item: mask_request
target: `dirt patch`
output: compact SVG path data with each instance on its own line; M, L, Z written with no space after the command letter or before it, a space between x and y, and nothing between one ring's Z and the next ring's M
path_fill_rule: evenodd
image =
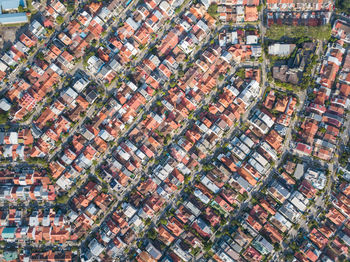
M0 48L3 49L9 48L16 39L16 32L21 28L19 27L0 27Z

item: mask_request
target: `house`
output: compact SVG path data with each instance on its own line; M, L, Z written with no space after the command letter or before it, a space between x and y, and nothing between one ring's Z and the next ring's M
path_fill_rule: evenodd
M157 229L159 236L160 240L164 243L169 246L175 239L171 233L163 226L162 225L157 228Z
M304 178L311 183L313 187L319 190L321 190L325 187L327 179L324 172L319 170L313 170L309 168L304 175Z
M92 254L97 257L104 251L105 247L99 243L97 239L95 238L93 239L91 239L93 240L89 242L88 246L91 253Z
M310 240L321 250L325 247L328 242L328 240L320 231L315 228L310 232L309 236Z
M331 207L327 214L326 215L327 218L331 221L337 226L343 225L342 224L345 219L345 216L339 211L334 207Z
M342 20L336 20L333 26L332 31L332 35L348 43L350 43L350 25L346 22Z
M149 243L146 247L145 249L151 256L155 261L157 261L161 258L162 254L152 243Z
M283 203L289 198L290 194L290 192L283 186L278 182L276 181L274 181L268 189L268 193L281 203Z
M295 152L300 154L303 155L311 155L313 148L312 146L299 142L298 143L297 142L295 146L294 144L294 150Z
M213 233L210 228L201 218L198 218L193 222L192 227L203 237L207 237L209 238Z
M263 255L265 255L269 254L273 251L274 247L263 237L262 236L258 236L253 242L252 245L255 248Z
M261 261L263 257L254 247L250 246L243 252L242 256L246 259L251 262L256 261Z
M244 21L247 22L254 22L258 20L258 17L259 13L257 7L258 6L245 6L245 12Z
M94 74L98 73L104 64L104 62L100 59L95 56L91 56L88 60L87 62L89 70Z

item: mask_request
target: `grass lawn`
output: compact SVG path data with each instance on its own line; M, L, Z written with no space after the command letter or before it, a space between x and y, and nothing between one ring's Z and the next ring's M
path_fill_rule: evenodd
M276 25L272 25L272 26L268 28L266 35L267 38L274 40L278 40L284 37L291 38L301 38L308 37L310 38L322 40L329 39L331 35L331 29L330 25L318 26L318 27L296 26Z
M0 24L0 27L20 27L28 23L16 23L14 24Z

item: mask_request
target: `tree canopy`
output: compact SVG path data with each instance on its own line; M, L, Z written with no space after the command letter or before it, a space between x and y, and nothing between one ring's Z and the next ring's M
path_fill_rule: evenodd
M217 14L218 6L217 4L211 4L208 9L207 11L209 15L213 16L211 17L216 17L218 13Z
M9 113L5 111L0 110L0 124L4 124L8 121L9 115Z
M344 12L348 14L350 14L350 0L336 0L336 7L339 12Z

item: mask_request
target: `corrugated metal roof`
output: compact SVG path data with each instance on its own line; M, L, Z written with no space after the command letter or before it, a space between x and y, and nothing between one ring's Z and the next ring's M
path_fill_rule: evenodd
M0 24L10 24L23 23L27 23L28 21L28 19L25 13L15 13L11 14L1 14L0 17Z

